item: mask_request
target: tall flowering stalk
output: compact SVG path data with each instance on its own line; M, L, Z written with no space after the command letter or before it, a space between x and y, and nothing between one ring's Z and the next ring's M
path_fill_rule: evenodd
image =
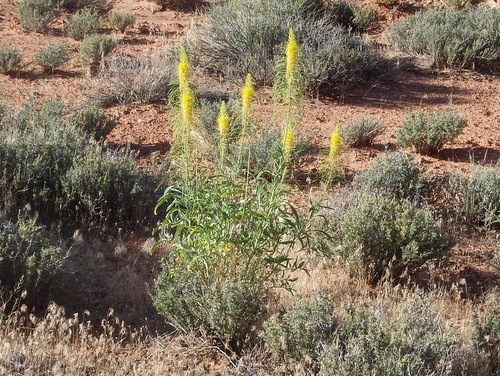
M330 162L333 166L338 164L338 156L340 152L341 142L341 140L340 127L337 125L334 131L331 136L330 141L330 149L329 156Z
M179 86L179 91L181 94L184 88L189 88L189 81L190 65L188 59L187 53L184 46L181 46L179 56L178 70Z
M327 187L336 180L345 178L345 174L343 169L339 161L339 155L341 150L342 140L341 134L339 125L336 127L330 138L330 147L329 154L320 170L320 174L325 182Z
M225 101L222 101L221 103L219 115L217 121L219 131L220 135L220 156L221 162L223 162L229 134L229 116L227 110Z
M241 129L239 137L239 148L237 162L237 166L240 167L242 162L243 156L243 150L244 144L247 139L247 135L250 118L252 103L255 92L252 81L252 76L248 72L245 83L241 93L242 97L241 120Z
M287 46L286 57L287 57L286 64L286 78L289 86L292 86L292 82L296 70L298 51L299 46L298 46L295 35L292 28L289 29L289 34Z

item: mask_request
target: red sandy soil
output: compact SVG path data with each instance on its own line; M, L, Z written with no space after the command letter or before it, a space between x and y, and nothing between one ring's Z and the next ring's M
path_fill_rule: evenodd
M303 120L303 132L314 136L314 142L321 147L327 147L329 136L336 126L364 116L382 118L388 128L370 148L345 149L341 158L349 176L366 169L375 156L382 154L387 149L395 149L395 132L409 112L414 110L433 111L452 105L460 115L468 120L468 126L458 140L435 156L420 156L416 157L432 172L442 174L452 169L470 171L471 161L488 166L497 163L500 157L500 77L471 71L434 71L428 67L420 66L394 72L390 77L382 77L371 84L347 93L343 97L310 99L305 104L305 116ZM70 106L77 104L85 99L84 93L91 88L92 80L87 73L87 69L74 59L55 74L48 76L34 63L34 55L39 48L58 42L67 42L76 54L79 43L63 35L64 16L52 23L50 34L39 34L24 30L20 27L15 0L0 0L0 45L15 47L23 54L24 66L16 76L0 75L0 93L9 104L20 104L33 95L40 99L60 98ZM192 12L159 11L147 0L117 0L114 11L135 13L137 18L135 26L123 35L110 29L104 31L116 37L120 43L114 54L126 54L144 57L176 43L191 24L199 21L201 17ZM108 138L108 142L118 145L130 144L143 162L155 150L164 155L168 151L171 132L167 125L168 116L164 104L131 104L108 109L108 113L117 117L118 125ZM461 241L454 249L454 255L440 267L436 282L448 284L466 280L471 291L480 290L491 285L494 274L487 264L485 253L497 245L491 236L476 236L472 239ZM382 27L373 38L390 54L397 56L397 51L391 51L386 37L390 23L423 7L444 5L436 1L407 1L405 7L399 10L387 9L370 0L365 0L365 5L374 7L382 16ZM317 155L306 155L296 173L299 179L314 174L319 162ZM257 92L257 105L259 113L270 114L272 110L269 88ZM497 5L494 0L488 0L491 5Z

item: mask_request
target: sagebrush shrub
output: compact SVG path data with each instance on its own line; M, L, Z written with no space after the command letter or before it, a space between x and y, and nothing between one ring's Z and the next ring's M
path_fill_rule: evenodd
M59 10L61 3L59 0L23 0L18 6L19 15L20 15L21 26L26 29L41 33L47 30L47 25L59 15Z
M329 237L323 244L324 252L338 256L341 262L351 274L366 279L371 283L375 283L388 272L395 277L399 276L405 269L420 266L429 259L440 258L450 249L453 243L441 230L433 212L429 207L419 206L407 200L401 201L379 194L355 190L347 194L340 193L332 198L332 205L323 213L326 222L323 229Z
M333 341L338 325L338 321L334 311L333 305L326 296L318 293L311 297L310 302L304 299L300 299L282 313L275 314L264 322L262 336L266 343L270 348L274 356L281 360L293 360L297 361L305 359L317 360L323 346Z
M97 141L104 140L109 133L113 130L117 123L116 119L110 118L98 107L89 107L78 113L73 114L69 119L69 123L75 126L76 129L82 130L85 134L92 135Z
M482 362L484 373L489 375L496 376L500 375L500 312L496 311L491 315L481 320L475 317L476 335L476 345L478 350L478 354Z
M395 24L391 28L393 40L397 47L411 55L424 58L434 65L439 68L447 67L472 68L482 65L495 64L500 57L500 12L500 8L481 7L460 12L448 10L430 9L422 11Z
M106 14L112 9L114 4L114 0L62 0L62 7L63 7L71 12L77 11L81 9L88 8L97 13L102 14Z
M67 21L65 28L66 34L70 37L74 39L79 41L83 39L99 32L101 25L103 21L102 17L88 8L83 8L85 9L79 10L75 13L68 16Z
M18 68L22 60L22 56L17 50L13 48L0 46L0 73L6 74L11 72Z
M105 35L92 35L85 38L82 42L79 49L81 55L83 60L89 64L94 64L98 63L102 60L115 48L117 44L116 40Z
M139 222L146 223L149 209L155 200L153 176L136 170L133 153L127 150L109 150L84 131L102 131L110 120L104 120L100 111L89 110L86 115L67 116L62 103L58 101L52 101L44 104L40 110L36 111L36 103L28 103L16 114L4 118L2 122L0 144L0 213L10 219L17 218L18 210L25 210L29 216L38 216L40 222L49 225L60 221L63 228L79 225L94 226L112 230L115 225L124 226L134 225ZM89 121L97 120L99 124L89 125Z
M301 0L288 1L282 0L232 0L222 4L216 4L210 9L207 19L200 29L198 38L191 42L192 50L202 67L211 72L222 75L230 79L242 80L249 72L257 85L270 85L274 82L276 61L282 54L283 41L287 40L289 29L293 28L302 52L298 58L306 67L308 87L312 90L327 89L339 90L364 80L379 69L383 60L371 47L369 43L347 33L343 28L336 26L326 14L322 2Z
M406 199L413 200L419 197L426 197L430 187L430 181L424 177L424 172L413 156L408 156L401 151L389 153L374 160L367 171L363 172L356 177L356 181L362 188L368 192L377 192L398 199Z
M380 135L385 130L385 126L382 120L369 117L364 117L351 122L342 128L342 136L345 143L350 146L357 147L371 145L376 137Z
M467 121L454 112L452 108L445 108L444 110L435 112L427 116L424 112L420 111L412 112L404 121L402 127L399 128L396 134L396 141L400 146L407 147L411 147L417 152L423 154L434 154L440 151L445 144L453 142L463 131L467 125Z
M23 291L27 291L23 302L31 305L41 302L46 295L48 286L60 267L64 254L60 247L53 246L44 233L44 228L36 224L36 220L19 219L16 223L1 219L0 224L0 285L1 289L13 295L14 300L19 299Z
M362 33L370 31L377 27L378 16L376 11L370 8L360 6L355 3L342 0L337 0L328 4L326 11L333 21L346 29L355 33Z
M124 33L126 29L134 25L135 21L136 18L134 14L130 13L112 13L110 17L110 24L121 32Z
M349 310L345 319L339 324L338 339L326 347L320 358L320 368L319 375L324 376L330 375L347 376L384 376L388 375L401 376L455 375L453 365L458 356L457 343L450 330L442 325L436 314L432 310L429 302L420 293L413 296L407 297L393 315L382 308L375 308L371 311L363 307L355 307Z
M457 172L450 173L448 177L448 188L454 199L453 205L459 218L470 224L488 228L500 225L500 165L488 167L474 167L471 172L470 176Z
M64 43L57 43L49 46L45 48L41 48L35 55L35 62L42 67L43 71L47 73L53 73L55 69L60 67L70 60L71 56L68 44Z

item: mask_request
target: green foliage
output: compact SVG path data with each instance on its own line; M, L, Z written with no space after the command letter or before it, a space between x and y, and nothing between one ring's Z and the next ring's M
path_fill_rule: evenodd
M100 31L101 25L103 21L102 17L98 14L93 12L90 8L84 8L71 15L67 16L67 23L65 29L67 35L72 38L79 41L94 34L96 34Z
M419 207L407 200L400 202L380 194L354 190L348 194L338 194L332 198L333 205L324 212L326 223L324 231L332 237L323 245L325 252L336 255L351 274L367 279L371 283L375 283L388 271L395 277L399 276L406 268L412 268L420 266L427 260L443 256L454 244L442 233L431 209L427 207Z
M80 129L84 133L92 136L98 141L104 140L109 133L113 130L117 123L115 119L108 117L99 107L89 107L78 113L73 114L69 119L69 123L74 125L75 128Z
M66 116L63 104L57 101L44 103L40 111L35 111L36 103L28 103L15 115L5 117L2 122L0 142L0 212L8 218L16 218L18 211L23 210L30 216L37 215L41 223L52 224L60 221L63 228L79 225L96 226L104 229L118 225L124 227L144 221L155 198L151 190L153 183L153 177L136 170L132 152L125 150L108 150L85 132L92 125L93 132L102 131L111 123L104 119L99 111L91 110L75 116Z
M196 41L192 41L192 50L202 67L211 72L239 81L249 72L257 85L270 85L274 82L276 61L283 53L283 42L287 40L289 28L293 27L301 52L299 59L306 69L307 85L312 92L322 89L340 90L364 80L379 69L384 60L374 52L369 43L349 34L343 29L335 25L326 13L322 2L301 0L290 1L286 0L233 0L212 6Z
M356 179L359 185L367 192L375 192L399 199L407 199L412 200L419 197L425 197L428 192L430 183L423 175L423 171L413 156L408 157L404 152L400 151L393 153L387 153L386 155L376 158L371 164L370 169L358 175Z
M492 315L482 320L480 320L475 316L475 323L477 335L476 340L477 347L479 354L483 359L484 365L484 374L495 376L500 375L500 313L495 311Z
M429 9L406 18L392 26L392 37L396 45L402 50L413 56L424 58L438 68L450 67L467 68L475 68L489 64L494 65L500 57L500 8L481 7L460 12L447 10Z
M13 48L0 46L0 73L6 74L11 72L17 68L20 64L22 59L22 55L15 49Z
M105 35L92 35L85 38L82 42L79 50L83 60L89 64L94 64L98 63L112 51L117 45L117 41Z
M435 313L431 309L429 304L420 293L413 297L406 298L394 315L382 310L371 312L359 307L351 309L346 318L341 324L339 330L339 339L326 348L320 359L320 376L332 375L345 376L406 376L453 375L452 363L457 358L457 344L450 331L444 328Z
M0 224L0 288L12 293L14 299L19 299L23 291L27 291L23 301L31 305L43 299L47 292L47 288L60 266L65 253L58 247L52 246L43 231L43 227L36 224L36 220L28 220L20 219L15 223L1 219Z
M49 46L45 48L41 48L35 55L35 62L43 68L44 72L49 73L53 73L55 69L60 67L66 63L70 58L69 44L63 43L57 43Z
M136 16L135 18L135 14L129 13L112 13L110 17L110 24L121 32L124 33L127 28L133 26L135 22Z
M271 316L264 324L262 336L274 355L281 360L293 360L297 361L305 359L316 360L321 352L321 346L333 341L338 325L333 306L326 296L320 294L316 294L311 298L310 302L301 299L296 302L289 308L285 312Z
M59 9L61 4L59 0L24 0L18 4L18 9L22 28L41 33L47 30L47 25L59 15Z
M220 338L227 346L236 351L240 350L260 315L264 310L268 289L272 287L291 288L292 279L289 273L303 268L295 253L298 249L308 249L310 237L309 220L301 218L290 200L286 198L287 192L281 182L281 174L270 182L258 175L246 181L232 181L229 177L218 175L212 176L201 172L194 176L186 177L176 184L167 188L156 209L166 207L165 219L157 230L161 235L161 241L170 240L172 251L164 263L163 272L157 280L154 303L165 317L178 327L193 330L204 329Z
M352 147L358 147L371 145L376 137L380 135L385 129L383 121L368 117L364 117L353 121L342 128L342 140L348 145Z
M377 20L378 22L378 16L376 11L370 8L360 6L355 3L342 0L337 0L330 3L327 8L327 12L333 21L347 30L357 33L362 33L374 30L378 27Z
M473 167L470 177L458 172L452 173L448 176L448 188L456 200L453 204L457 214L461 219L470 224L483 226L484 228L488 228L500 225L500 165L486 168L480 167Z
M99 73L93 91L88 94L90 101L96 105L101 106L107 106L118 103L120 104L133 102L150 103L165 101L173 83L175 66L171 57L164 54L156 54L144 60L121 58L113 58L106 61Z
M467 121L463 119L450 108L447 108L441 111L437 111L427 116L421 111L412 112L404 121L403 126L396 132L396 140L399 145L405 147L411 147L417 152L423 154L434 154L441 150L445 144L453 142L462 132L467 125Z
M91 9L93 12L101 14L106 14L112 9L114 4L114 0L63 0L62 7L72 12L86 8Z

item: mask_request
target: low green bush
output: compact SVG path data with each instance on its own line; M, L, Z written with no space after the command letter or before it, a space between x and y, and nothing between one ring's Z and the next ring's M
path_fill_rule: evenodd
M429 207L419 206L407 200L401 201L379 194L355 190L347 194L338 193L332 200L332 205L322 213L325 219L324 230L330 237L322 245L324 252L339 257L341 262L351 274L362 278L366 278L369 283L376 283L388 272L394 277L398 276L407 268L418 267L428 260L442 257L453 245L452 241L442 232L433 212Z
M0 46L0 73L6 74L11 72L18 68L22 60L22 56L17 50L13 48Z
M53 246L44 233L42 226L37 225L35 220L20 219L15 223L1 219L0 224L0 288L9 294L13 304L23 296L23 303L30 305L40 303L47 294L47 288L59 269L65 253L59 247Z
M227 347L237 352L242 349L265 308L269 289L273 287L291 288L292 280L289 273L302 269L303 264L297 260L296 250L308 250L310 234L309 220L301 218L289 199L279 176L269 182L258 174L247 181L233 181L230 177L199 172L196 176L182 177L180 182L167 188L156 209L165 206L165 219L158 229L161 233L161 241L169 241L172 251L163 264L163 272L156 280L153 300L160 313L177 327L187 330L204 330L220 339Z
M430 186L430 181L424 177L424 172L421 166L415 160L413 156L408 156L401 151L389 153L385 155L377 158L370 164L370 169L358 175L355 179L362 189L368 192L376 192L393 197L399 200L404 199L414 200L419 197L426 197L429 192Z
M476 344L478 352L483 368L484 374L495 376L500 375L500 313L497 311L480 321L476 315L475 319L476 333Z
M57 43L41 49L36 53L35 58L35 62L42 67L43 71L47 73L53 73L55 69L60 67L70 60L71 55L68 44L64 43Z
M91 135L98 141L104 140L109 133L114 129L117 123L116 119L110 118L99 108L95 107L89 107L78 113L72 114L68 122L78 129L82 130L86 134Z
M21 210L30 216L37 216L41 224L57 225L64 229L70 230L79 225L108 230L134 226L138 223L148 223L150 208L156 200L153 190L155 177L144 172L137 171L132 153L127 150L109 150L100 143L94 140L95 135L84 133L88 131L105 133L112 121L104 119L101 112L97 110L90 110L74 117L66 113L63 104L57 100L43 104L40 110L36 110L36 103L32 102L25 105L15 114L4 117L0 129L0 214L11 220L17 217L17 213Z
M393 40L397 47L410 55L427 59L430 63L439 68L449 67L470 68L476 68L487 65L495 65L500 57L500 33L498 25L500 24L500 8L481 7L460 12L448 10L430 9L422 11L395 24L391 28Z
M342 140L348 145L352 147L358 147L371 145L376 137L380 135L385 129L383 121L368 117L364 117L351 122L342 128Z
M106 14L112 9L114 4L114 0L62 0L62 7L66 9L71 12L74 12L85 8L89 8L94 12L100 14Z
M481 167L474 167L470 176L457 172L450 173L448 177L448 188L454 199L453 205L459 218L467 223L487 228L500 225L500 165L485 168Z
M251 73L254 82L259 85L272 85L274 81L276 63L284 56L283 41L287 40L289 28L293 27L301 52L299 58L306 71L307 85L311 91L325 90L337 91L361 82L379 70L383 65L385 60L374 51L369 43L348 33L341 27L335 25L325 11L325 7L322 2L310 0L296 0L292 1L280 0L232 0L219 4L215 4L209 11L206 20L199 30L197 39L191 41L191 50L201 66L208 71L235 80L242 81L247 73Z
M378 15L376 11L370 8L360 6L356 3L343 0L337 0L330 3L327 8L327 14L331 17L333 21L347 30L357 33L362 33L374 30L378 27Z
M59 0L24 0L19 3L18 8L22 28L41 33L47 30L47 25L59 15L59 10L61 3Z
M272 316L264 323L262 336L276 358L287 361L293 360L298 361L306 359L310 361L317 361L323 346L334 341L338 325L338 321L334 311L333 304L329 301L327 297L321 294L316 294L308 301L301 299L296 302L284 312Z
M103 60L111 51L113 51L117 44L116 40L105 35L92 35L85 38L82 42L79 50L83 60L89 64L96 64Z
M160 53L143 60L120 57L108 59L102 67L93 86L92 91L87 94L89 101L98 106L109 106L117 103L121 104L133 102L150 103L165 101L168 99L168 94L174 82L175 63L170 57Z
M130 13L112 13L110 17L110 24L121 32L124 33L126 29L134 25L135 21L136 18L134 14Z
M339 325L338 340L328 345L322 353L319 361L320 365L319 376L335 375L342 376L384 376L388 375L401 376L411 375L418 376L438 375L447 376L456 375L453 365L458 356L457 343L450 330L444 327L437 316L432 310L428 301L420 293L412 297L406 298L393 315L381 307L371 312L365 308L357 307L351 308L346 317Z
M441 111L437 111L427 116L421 111L412 112L404 121L402 127L397 130L396 137L396 142L403 147L411 147L417 152L423 154L434 154L440 151L445 144L453 142L463 131L467 125L467 121L454 112L452 108L447 108Z
M100 31L101 25L103 21L102 17L88 8L84 8L71 15L67 16L67 22L65 28L66 34L70 37L74 39L79 41L94 34L96 34Z

